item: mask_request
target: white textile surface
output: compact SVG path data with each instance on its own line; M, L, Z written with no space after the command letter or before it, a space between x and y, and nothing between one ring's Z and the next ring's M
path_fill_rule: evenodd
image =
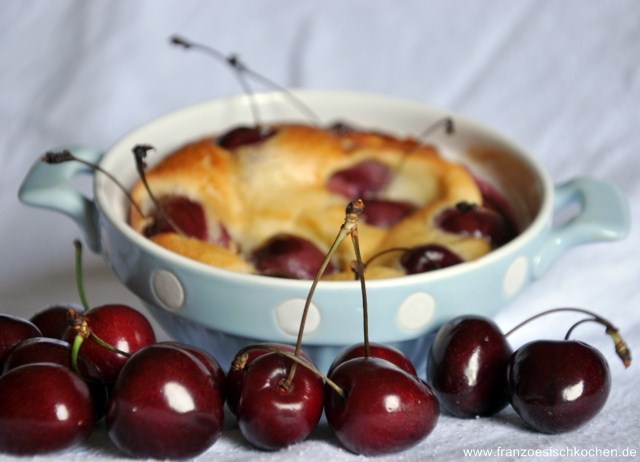
M409 99L454 110L496 129L529 150L557 184L578 176L590 176L616 184L630 201L633 224L640 220L640 5L636 0L483 0L365 0L179 1L3 0L0 15L0 312L28 317L48 304L76 299L71 241L81 233L67 217L20 204L16 192L29 167L43 151L75 142L105 149L129 130L154 117L195 102L242 92L234 76L221 64L197 53L186 53L168 44L168 37L176 33L238 55L253 68L286 87L358 90ZM529 431L509 407L493 418L464 421L443 415L433 433L414 449L374 460L462 460L469 449L495 451L485 460L624 460L623 455L640 452L639 364L623 369L604 330L590 325L577 329L575 336L599 348L609 360L613 378L611 395L603 411L584 428L562 435L544 435ZM533 313L557 306L578 306L596 311L618 324L633 350L640 350L640 228L632 224L631 236L620 242L583 245L564 254L546 274L496 315L497 322L505 331ZM320 427L308 441L275 453L260 452L246 444L230 418L222 438L197 460L234 461L347 461L363 459L343 450L326 427ZM86 254L86 286L92 304L120 301L139 307L139 302L119 284L99 256ZM128 460L110 442L102 427L83 446L67 452L33 460ZM535 338L561 338L575 317L560 315L533 323L510 338L515 347Z

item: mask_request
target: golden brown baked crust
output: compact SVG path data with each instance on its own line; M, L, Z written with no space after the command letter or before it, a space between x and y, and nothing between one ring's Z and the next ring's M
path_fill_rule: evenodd
M485 239L446 233L435 227L434 218L439 212L460 202L481 203L482 195L475 181L466 168L441 157L434 147L411 139L398 139L385 134L354 130L323 129L301 124L274 125L275 133L263 141L239 147L231 151L218 146L211 137L190 143L165 158L146 175L154 197L183 196L203 205L210 237L207 242L170 233L152 237L157 244L192 259L235 271L255 272L248 258L252 251L276 234L289 233L308 239L324 253L333 241L344 218L344 212L348 199L327 189L327 183L332 174L367 160L375 160L389 167L393 173L391 181L379 195L383 198L411 202L417 210L387 230L361 222L358 226L363 258L368 259L385 248L408 247L431 242L445 245L465 259L474 259L489 251L490 247ZM369 277L391 277L405 274L398 264L399 255L391 253L373 261L367 272ZM353 279L351 264L354 257L351 243L346 240L336 254L342 269L330 279ZM132 198L147 216L155 207L142 184L138 182L132 190ZM132 208L129 223L142 233L151 219L142 217ZM225 250L218 242L222 233L228 233L234 245Z

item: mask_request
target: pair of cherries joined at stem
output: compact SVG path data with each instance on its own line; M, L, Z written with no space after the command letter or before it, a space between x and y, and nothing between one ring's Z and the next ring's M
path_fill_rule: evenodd
M529 427L544 433L561 433L579 428L600 412L607 400L611 385L610 369L605 358L595 347L569 338L575 327L586 322L594 322L604 325L607 333L615 341L615 350L626 368L631 364L631 353L616 328L608 321L586 309L566 307L548 310L531 317L504 334L492 320L478 316L462 316L454 319L440 328L430 349L427 362L427 380L433 387L445 412L454 416L465 418L493 415L509 404ZM510 334L534 319L556 312L573 312L589 316L571 327L563 340L539 340L526 343L514 352L506 339Z
M409 360L398 350L369 342L366 290L358 239L357 222L364 208L363 200L355 200L348 204L345 221L319 269L312 284L302 314L296 347L268 344L253 345L238 352L228 373L227 396L229 408L236 414L240 431L249 442L260 448L273 450L304 440L316 426L324 410L329 425L342 445L350 451L358 454L373 455L400 451L415 445L428 436L436 425L439 414L438 400L429 386L415 375L415 369ZM336 248L348 236L352 238L363 297L364 342L349 348L336 358L325 377L302 352L302 341L307 314L314 291Z

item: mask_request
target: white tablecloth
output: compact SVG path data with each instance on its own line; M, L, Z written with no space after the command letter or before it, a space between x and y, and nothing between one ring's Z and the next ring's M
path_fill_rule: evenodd
M28 316L47 305L67 300L76 301L72 240L81 234L67 217L20 204L15 194L30 165L45 150L75 142L105 149L133 127L166 112L202 100L242 92L233 75L218 62L168 46L168 36L177 33L238 55L248 64L284 86L368 91L450 108L493 127L525 147L547 169L556 184L584 174L616 184L630 200L633 223L640 219L640 5L636 0L524 1L327 0L320 2L294 0L254 1L62 1L4 0L0 20L0 312ZM562 435L541 435L528 430L510 408L489 419L463 420L442 416L434 432L417 448L381 460L461 460L467 450L488 450L488 460L565 460L604 459L640 451L639 364L624 371L602 329L584 325L575 335L601 349L610 362L613 379L612 393L602 413L582 429ZM597 311L619 325L633 349L640 351L640 228L634 227L625 241L579 247L566 253L543 278L498 313L496 320L504 330L530 315L555 306L579 306ZM263 453L248 447L230 419L222 438L197 460L234 461L347 461L360 459L341 449L329 431L322 427L306 442L276 453ZM92 304L120 301L139 307L139 302L119 284L98 255L86 255L86 286ZM85 445L68 452L34 460L125 460L100 427ZM559 315L523 329L511 339L515 347L534 338L560 338L570 320ZM88 183L78 179L78 188L88 188Z

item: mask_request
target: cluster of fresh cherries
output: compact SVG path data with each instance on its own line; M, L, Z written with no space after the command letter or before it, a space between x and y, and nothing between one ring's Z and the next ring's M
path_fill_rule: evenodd
M430 349L427 360L427 380L433 387L445 412L460 418L487 417L499 412L510 403L514 410L531 428L544 433L561 433L579 428L600 412L608 397L611 385L610 369L604 355L588 344L570 338L574 329L583 323L594 322L605 326L606 332L614 341L616 352L626 368L631 364L631 353L616 327L599 315L581 308L564 307L547 310L526 320L504 334L494 322L484 317L467 315L453 319L440 328ZM563 340L539 340L528 342L514 351L506 339L509 335L534 319L557 312L572 312L587 316L571 326Z
M0 314L0 452L18 455L29 455L54 453L79 445L92 433L98 421L104 419L110 438L117 447L134 456L168 458L187 458L202 452L212 445L220 435L224 419L224 372L219 364L211 355L196 347L176 342L157 342L153 328L145 316L130 306L119 304L108 304L89 308L84 295L81 273L78 269L77 276L81 305L53 305L38 312L29 319ZM81 253L80 243L76 241L78 261Z
M468 315L453 320L439 329L428 355L426 380L418 377L413 363L394 347L369 342L365 279L356 226L365 204L359 200L349 203L343 225L315 275L303 312L296 346L271 343L251 344L238 352L226 374L214 357L199 348L176 342L157 342L151 325L143 315L129 306L112 304L89 308L83 290L80 243L76 241L76 275L82 306L51 306L27 320L0 314L0 452L21 455L53 453L76 446L87 439L98 420L104 418L108 436L117 448L133 457L182 459L198 456L218 440L224 426L224 405L236 416L239 431L253 447L273 451L306 440L324 414L340 444L355 454L374 455L398 452L419 444L435 429L441 410L458 417L488 416L502 410L509 402L526 423L538 431L552 433L570 431L584 424L601 410L608 396L611 382L609 368L603 354L586 344L568 338L575 327L590 320L604 325L626 367L631 363L630 352L614 326L594 313L573 307L550 311L574 311L588 315L570 329L563 341L533 341L513 352L501 330L489 319ZM315 289L336 248L347 236L352 238L363 299L364 342L344 349L324 375L301 349L306 316Z

